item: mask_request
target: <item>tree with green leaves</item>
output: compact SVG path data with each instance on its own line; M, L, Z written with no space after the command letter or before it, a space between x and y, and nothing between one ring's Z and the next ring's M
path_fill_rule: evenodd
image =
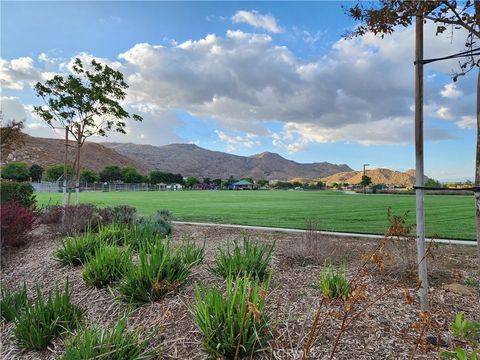
M453 0L431 1L381 0L377 2L365 2L359 1L353 6L347 9L347 14L361 23L347 36L351 37L360 36L370 33L383 37L401 27L409 27L414 21L431 21L436 24L436 35L449 31L454 32L461 29L466 32L465 51L460 61L458 70L454 72L452 79L456 81L471 71L477 68L477 136L475 178L475 186L480 188L480 60L477 49L480 38L480 0L468 0L461 2ZM480 284L480 192L475 192L478 259L479 270L478 279ZM478 289L480 301L480 285Z
M29 172L31 180L34 181L38 182L41 181L44 169L43 168L43 167L37 164L32 164L29 169Z
M107 132L114 130L125 135L126 119L131 118L136 121L141 121L142 117L136 114L129 114L119 103L125 99L128 86L124 79L123 74L107 65L103 65L94 59L88 65L84 65L80 59L76 57L72 69L73 74L66 76L57 75L43 83L38 82L34 87L35 93L44 100L46 106L34 106L34 112L50 126L65 128L67 133L71 134L77 143L75 166L76 170L76 192L75 203L78 204L80 173L80 159L81 149L86 139L92 136L107 136Z
M3 166L1 170L1 178L18 181L25 181L29 180L30 172L27 164L23 162L10 162Z
M185 181L185 185L189 188L192 188L194 185L199 184L199 180L196 178L192 176L188 176Z
M80 181L84 183L93 183L98 182L100 178L98 174L94 171L89 169L82 169L80 173Z
M365 187L370 185L371 183L372 185L372 181L371 177L370 177L366 175L362 175L361 183L360 184Z
M122 181L125 183L142 183L146 180L144 176L138 172L135 168L128 167L121 170L122 177Z
M115 165L105 166L104 169L99 173L100 179L100 181L103 182L111 183L116 181L120 181L122 178L122 173L120 167Z
M46 170L46 176L45 176L47 181L56 181L63 177L64 173L64 164L56 164L49 166ZM67 178L70 179L73 175L73 168L71 164L67 164Z

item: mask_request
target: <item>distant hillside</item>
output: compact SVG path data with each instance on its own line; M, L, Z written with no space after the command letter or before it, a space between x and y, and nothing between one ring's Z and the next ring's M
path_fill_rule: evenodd
M44 167L54 164L63 163L65 147L64 140L33 137L26 134L25 145L15 151L7 157L7 162L16 161L23 161L30 165L34 163L38 164ZM152 169L147 165L143 164L118 153L111 149L97 143L87 142L83 146L81 156L81 167L84 169L91 169L97 171L101 171L105 166L112 165L116 165L122 167L133 167L143 174L147 174ZM73 164L76 152L75 148L76 144L72 142L73 147L69 150L69 161Z
M415 170L410 170L403 172L382 168L367 170L366 175L371 178L373 184L405 185L415 185ZM336 182L337 183L342 182L352 184L357 184L361 182L363 174L363 171L351 171L349 172L344 172L335 174L327 177L324 177L320 180L330 183Z
M191 144L174 144L162 146L143 145L128 143L104 143L104 145L130 158L143 163L149 167L175 173L180 173L185 176L193 176L201 178L208 177L212 179L217 178L227 178L231 176L235 178L250 177L256 179L279 180L288 180L300 177L310 179L328 176L339 172L352 171L350 167L344 164L338 165L326 162L303 164L288 160L275 153L266 152L248 157L234 155L221 152L208 150Z

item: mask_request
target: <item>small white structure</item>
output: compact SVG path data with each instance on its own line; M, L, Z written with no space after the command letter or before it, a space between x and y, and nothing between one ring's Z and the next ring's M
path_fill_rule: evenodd
M173 191L182 190L183 188L184 187L180 184L176 183L172 183L167 186L167 189Z

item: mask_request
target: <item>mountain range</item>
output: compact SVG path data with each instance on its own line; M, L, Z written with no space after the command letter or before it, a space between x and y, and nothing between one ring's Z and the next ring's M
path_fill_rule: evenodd
M227 178L231 176L235 178L250 177L255 179L276 180L287 180L298 177L314 179L352 170L348 165L342 164L338 165L325 162L303 164L288 160L275 153L266 152L246 157L205 149L193 144L173 144L161 146L144 145L129 143L103 143L104 146L138 162L142 162L148 167L175 173L180 173L185 176L194 176L200 178Z
M173 144L161 146L107 142L103 143L87 142L83 145L81 161L82 168L94 170L98 172L108 165L116 165L122 167L132 167L141 173L147 175L151 170L158 169L165 172L179 173L185 176L194 176L200 179L208 177L212 179L219 178L225 179L231 176L237 178L250 177L256 179L291 181L295 179L305 181L320 180L330 182L360 183L363 172L352 170L347 164L333 164L328 162L300 163L286 159L276 153L266 152L250 156L240 156L217 151L208 150L192 144ZM54 164L63 163L65 146L64 140L33 137L26 134L24 145L20 146L9 155L6 162L17 161L24 161L31 165L35 163L45 167ZM372 178L373 183L396 184L413 184L415 180L415 174L413 170L402 172L386 169L372 169L367 171L367 175ZM76 144L72 141L69 153L69 162L73 163L75 155L75 148Z

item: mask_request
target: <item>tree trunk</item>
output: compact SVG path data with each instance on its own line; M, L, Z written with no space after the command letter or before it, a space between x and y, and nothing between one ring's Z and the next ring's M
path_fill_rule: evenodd
M79 202L79 197L80 177L80 155L82 143L81 134L81 129L79 125L78 128L77 143L76 164L76 171L75 192L75 205L78 206Z
M478 68L477 83L477 138L476 155L475 178L475 187L480 187L480 67ZM478 269L477 280L478 300L480 303L480 191L477 190L475 193L476 213L476 226L477 248L477 255Z
M62 193L63 191L62 202L63 207L62 214L62 225L64 224L65 220L66 213L67 197L67 185L68 173L67 169L68 161L68 152L69 142L68 144L69 129L67 125L65 128L65 152L64 163L63 182L63 186Z

